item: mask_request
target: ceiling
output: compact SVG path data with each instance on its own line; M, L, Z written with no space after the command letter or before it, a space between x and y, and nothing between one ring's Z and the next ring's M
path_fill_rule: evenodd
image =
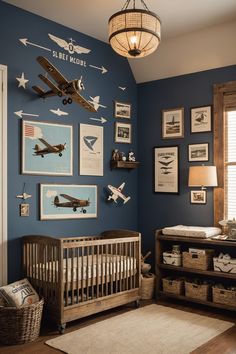
M207 28L236 20L236 0L154 0L145 0L149 9L154 12L160 17L162 24L162 43L169 41L177 37ZM86 0L42 0L38 1L26 0L5 0L6 2L64 25L108 43L108 32L107 25L109 17L114 13L122 9L125 2L124 0L94 0L90 1ZM130 64L132 69L132 61L139 61L138 69L142 68L142 59L131 59ZM136 0L136 8L141 7L140 0ZM145 70L152 70L152 68L148 68L145 64Z

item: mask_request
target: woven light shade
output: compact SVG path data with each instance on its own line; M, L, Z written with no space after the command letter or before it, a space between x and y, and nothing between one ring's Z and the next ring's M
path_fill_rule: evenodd
M113 49L122 56L130 58L139 57L139 58L144 57L154 52L157 48L160 42L161 34L161 24L160 20L156 14L144 9L125 9L114 14L109 20L109 41Z

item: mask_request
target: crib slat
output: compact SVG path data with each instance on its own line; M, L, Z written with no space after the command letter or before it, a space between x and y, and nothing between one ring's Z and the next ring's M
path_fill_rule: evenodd
M91 270L91 284L92 290L91 295L93 300L94 298L94 246L91 247L92 258L91 267L92 267Z
M86 301L88 301L89 297L89 247L90 246L86 247L86 253L87 261L86 266L87 264L86 269Z
M111 244L110 247L110 294L113 294L113 290L114 276L114 271L113 256L113 248Z
M105 248L105 294L108 295L108 270L109 272L108 267L108 246L106 243Z
M66 267L65 274L66 272L65 277L65 283L66 281L65 288L66 295L65 298L65 305L68 306L68 294L69 290L68 286L69 276L68 272L69 268L68 255L68 251L69 251L66 247L65 252ZM64 259L63 262L64 264ZM64 269L63 272L64 274Z
M79 303L79 298L80 294L79 289L80 291L79 286L79 254L80 248L76 248L76 263L77 267L76 272L76 285L77 289L76 294L77 303Z
M84 248L82 245L81 250L81 285L82 283L81 290L81 301L84 302Z
M104 245L101 245L102 252L101 253L101 295L103 298L104 294L104 258L105 260L104 255Z
M98 244L96 247L96 296L98 299L99 295L99 250L100 248Z
M128 247L127 243L125 243L125 250L126 264L126 270L125 275L126 273L125 277L126 275L126 290L128 290L128 269L129 271L128 266L129 266L128 263L129 259L128 258L127 246Z
M74 270L75 272L74 268L75 270L74 265L74 261L75 253L74 255L75 248L72 248L71 257L71 295L72 299L71 304L74 305Z
M119 292L118 291L118 246L116 242L115 247L115 293Z

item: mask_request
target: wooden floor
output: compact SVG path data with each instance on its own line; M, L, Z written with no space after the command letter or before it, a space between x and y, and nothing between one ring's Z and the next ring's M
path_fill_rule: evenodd
M170 302L162 300L158 302L159 304L183 310L217 318L233 322L235 322L235 326L226 331L192 352L191 354L236 354L236 313L231 313L216 309L213 310L206 307L191 304L191 305L184 304L180 302ZM49 354L62 353L44 344L46 340L58 336L58 333L54 326L48 323L43 323L41 327L41 335L35 342L22 345L12 346L2 346L0 343L0 353L3 354L7 353L10 354ZM134 309L134 304L130 304L125 306L124 306L82 319L72 322L67 325L66 333L73 331L100 321L123 313ZM140 303L142 307L153 302L151 301L144 301ZM147 354L145 353L136 353L139 354Z

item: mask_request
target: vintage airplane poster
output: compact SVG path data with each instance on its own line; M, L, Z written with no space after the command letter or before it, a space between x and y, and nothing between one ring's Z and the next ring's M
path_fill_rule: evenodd
M70 125L58 124L43 122L22 120L22 174L49 175L73 176L73 127Z
M154 150L154 191L161 193L178 193L178 146L172 146L170 147L155 147Z
M40 220L68 219L97 218L97 185L78 185L56 184L40 184Z
M97 126L96 125L80 124L80 175L84 175L103 176L103 127Z

